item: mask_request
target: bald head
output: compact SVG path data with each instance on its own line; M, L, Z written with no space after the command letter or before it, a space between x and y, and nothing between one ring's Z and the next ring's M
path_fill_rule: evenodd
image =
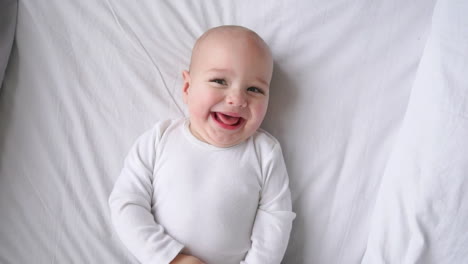
M242 142L255 133L263 120L268 107L269 91L273 68L273 60L267 44L253 31L239 26L223 26L209 29L198 39L193 49L190 70L182 72L184 83L182 88L184 101L188 106L190 121L190 131L199 139L215 146L228 147Z
M255 32L245 27L233 25L226 25L212 28L207 31L198 38L193 48L190 65L190 72L193 68L206 53L202 51L218 45L225 45L229 46L229 44L234 42L241 43L247 50L256 52L261 57L271 61L271 66L273 66L273 62L271 52L265 41Z

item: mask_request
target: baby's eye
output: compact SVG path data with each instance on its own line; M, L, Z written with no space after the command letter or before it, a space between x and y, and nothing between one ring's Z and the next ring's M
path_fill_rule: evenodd
M246 89L248 90L247 91L253 92L256 93L264 94L263 90L259 88L255 87L250 87Z
M226 85L226 81L224 79L220 79L216 78L217 79L213 79L209 81L212 82L222 85Z

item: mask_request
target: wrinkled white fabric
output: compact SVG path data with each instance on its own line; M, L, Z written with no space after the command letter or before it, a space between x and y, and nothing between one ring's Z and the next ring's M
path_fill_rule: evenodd
M434 6L436 0L394 1L281 0L272 2L241 0L174 1L68 0L18 0L18 20L15 41L0 96L0 263L80 263L139 263L123 246L112 227L107 201L129 148L139 135L158 121L186 116L181 94L182 84L181 71L188 68L191 48L196 38L208 28L223 24L239 24L253 29L269 43L275 62L268 113L262 127L278 139L281 144L290 180L293 208L297 214L283 263L290 264L312 263L359 263L366 257L390 255L387 259L396 259L402 251L400 247L413 239L406 255L435 261L445 254L449 260L466 262L465 222L461 213L465 202L463 176L466 139L456 133L463 133L464 121L437 110L436 102L464 109L465 90L434 87L466 87L465 46L461 45L467 23L458 14L468 14L466 6L460 1L444 1L460 13L449 13L443 24L456 33L444 37L442 63L420 57L433 57L442 42L432 36L437 15L443 5ZM425 164L428 170L447 164L446 179L437 185L429 175L425 184L417 184L409 170L414 164ZM434 209L439 219L425 209L440 197L445 205ZM440 100L427 99L423 113L415 111L422 94ZM411 192L424 194L417 205L411 206ZM381 228L383 216L396 225L395 229ZM432 157L433 168L425 158L437 152L441 155ZM430 75L425 84L421 84L423 71ZM403 162L395 157L399 152L407 159ZM439 142L430 152L428 142ZM436 140L427 138L433 133L440 133ZM433 235L440 235L440 243L434 243ZM434 192L433 186L441 186L441 193ZM398 175L398 182L390 184L394 175ZM428 69L434 63L439 69ZM423 219L422 225L413 224Z
M437 2L432 23L432 29L423 55L412 91L406 115L381 184L371 223L371 229L363 262L367 264L380 263L436 264L440 263L455 264L468 263L468 194L468 24L468 2L461 0L445 0Z

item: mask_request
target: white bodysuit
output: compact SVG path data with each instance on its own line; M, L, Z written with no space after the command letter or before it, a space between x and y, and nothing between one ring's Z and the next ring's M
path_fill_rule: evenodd
M109 198L112 220L117 233L124 244L141 263L168 264L179 252L192 255L209 264L269 264L280 263L286 249L295 214L291 210L291 201L287 174L280 146L276 139L260 129L246 141L232 147L224 148L215 147L199 140L192 135L188 127L189 121L185 119L159 121L153 128L142 135L133 146L125 161L124 167Z

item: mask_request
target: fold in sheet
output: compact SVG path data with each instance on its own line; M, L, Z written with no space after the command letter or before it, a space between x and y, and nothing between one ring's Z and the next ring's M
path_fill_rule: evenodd
M5 72L7 66L11 51L14 39L17 19L17 6L18 4L16 0L5 0L0 3L0 90L2 85Z
M406 115L383 179L373 214L371 229L365 255L362 263L412 263L431 264L444 263L451 264L468 263L468 96L468 18L466 14L468 10L468 2L459 0L439 0L436 6L432 22L432 28L419 68L412 91Z

